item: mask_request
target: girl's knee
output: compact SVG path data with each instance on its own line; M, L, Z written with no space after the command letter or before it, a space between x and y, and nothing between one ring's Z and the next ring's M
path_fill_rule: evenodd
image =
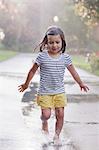
M48 120L49 119L51 115L51 111L49 110L42 110L42 113L41 120Z
M44 115L44 113L41 117L41 120L45 121L49 119L50 117L50 115Z

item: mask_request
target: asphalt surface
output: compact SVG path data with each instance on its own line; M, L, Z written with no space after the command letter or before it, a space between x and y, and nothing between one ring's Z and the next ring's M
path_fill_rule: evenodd
M68 72L66 70L65 79L65 86L68 99L68 104L65 110L65 117L64 126L61 134L62 146L56 146L49 142L52 138L54 133L54 129L55 117L53 112L50 120L49 121L50 136L46 137L41 131L40 110L35 101L37 89L38 89L39 77L39 71L37 72L30 85L28 89L23 93L18 93L18 85L24 82L28 71L32 65L32 61L34 61L37 55L29 54L21 54L17 56L4 62L0 62L0 150L54 150L98 150L99 148L99 90L99 77L95 76L84 71L78 68L77 71L88 86L89 86L90 90L88 93L81 92L78 86L74 81ZM69 138L70 142L66 143Z

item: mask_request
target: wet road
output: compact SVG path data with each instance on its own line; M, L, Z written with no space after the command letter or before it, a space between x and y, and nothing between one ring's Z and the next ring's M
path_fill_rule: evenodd
M30 54L22 54L7 61L0 63L0 150L39 150L74 150L98 150L99 148L99 93L99 78L93 75L87 73L79 69L78 71L83 80L87 83L90 88L90 90L87 94L80 91L79 88L72 79L66 71L65 82L66 91L68 98L68 105L65 109L65 118L64 127L61 136L61 138L64 146L56 147L51 144L48 144L48 138L50 137L45 137L42 132L40 128L41 122L39 118L40 116L40 110L37 106L35 102L35 96L38 86L39 78L38 71L35 76L28 90L23 93L18 93L17 86L21 84L25 79L25 77L32 64L32 60L36 58ZM54 132L54 128L55 118L53 111L50 121L49 119L50 136L51 140ZM72 141L66 145L67 138Z

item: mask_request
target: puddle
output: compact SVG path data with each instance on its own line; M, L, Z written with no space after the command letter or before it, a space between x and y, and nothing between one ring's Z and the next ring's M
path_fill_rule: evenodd
M99 127L99 104L98 99L97 101L98 96L94 95L89 96L85 95L82 96L78 95L73 96L69 95L69 99L70 98L67 106L65 109L65 114L63 132L62 130L61 137L62 141L66 141L69 139L71 139L71 143L70 144L66 144L62 143L63 145L59 147L56 146L51 143L49 143L50 141L48 141L44 140L44 137L41 130L40 110L41 109L37 106L36 101L31 101L26 103L22 102L22 110L24 121L25 124L32 133L34 133L33 138L35 138L36 142L40 140L41 146L41 150L82 150L85 148L86 150L93 150L93 146L95 150L97 150L97 147L95 147L98 143L99 133L98 135ZM50 120L48 121L49 123L49 128L51 139L51 141L52 141L54 133L55 120L55 116L53 110L52 113ZM88 100L86 100L90 98L90 99L94 99L94 101ZM88 142L86 144L86 140L85 140L86 138ZM89 141L93 141L93 143L91 142ZM92 143L94 146L91 145ZM82 101L85 100L85 102ZM79 101L80 98L80 103Z

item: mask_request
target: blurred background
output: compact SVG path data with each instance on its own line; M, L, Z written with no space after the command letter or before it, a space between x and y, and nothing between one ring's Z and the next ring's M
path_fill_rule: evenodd
M28 0L0 0L0 61L6 60L7 59L21 52L22 53L34 53L33 49L40 43L46 31L49 26L54 25L60 26L63 30L64 31L67 43L67 52L71 54L75 65L78 67L82 68L97 75L99 75L99 23L99 0ZM37 51L34 52L38 52L38 49Z

